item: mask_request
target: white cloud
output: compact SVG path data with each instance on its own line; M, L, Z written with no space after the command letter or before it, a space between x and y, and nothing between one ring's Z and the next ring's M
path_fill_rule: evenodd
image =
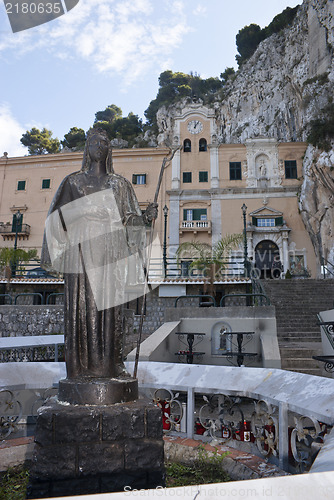
M207 13L207 9L204 5L198 4L196 8L193 10L193 14L197 16L203 16Z
M64 60L66 53L68 60L78 57L88 61L95 66L96 70L102 73L112 73L120 76L123 80L122 85L129 84L138 78L145 76L148 70L153 68L159 71L161 67L161 61L170 58L173 51L180 47L186 34L191 31L189 16L185 16L185 6L182 0L124 0L83 0L67 14L54 21L33 29L5 38L0 44L0 51L15 49L16 55L41 48L45 48L52 54Z
M20 139L22 135L26 130L18 122L12 114L8 104L4 103L0 103L0 128L1 132L0 139L0 156L2 156L4 152L8 153L9 157L20 156L26 155L28 152L26 148L20 143Z

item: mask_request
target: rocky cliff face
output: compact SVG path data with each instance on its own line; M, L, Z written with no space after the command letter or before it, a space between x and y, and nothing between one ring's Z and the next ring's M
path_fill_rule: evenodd
M304 159L304 177L301 191L300 206L302 217L305 225L310 235L317 257L320 263L322 257L331 263L334 263L334 180L333 176L334 160L334 142L332 148L328 153L322 152L311 146L308 147Z
M243 143L246 139L261 136L273 137L280 141L302 141L306 140L310 120L321 117L323 109L333 100L334 69L334 0L305 0L300 7L292 25L283 31L268 38L261 43L254 54L239 70L235 79L227 84L223 100L213 104L215 109L220 132L218 140L223 143ZM334 149L325 154L309 145L305 156L304 167L304 178L300 198L300 207L304 222L311 236L317 255L325 257L334 262L334 216L333 187ZM182 107L181 103L171 109L161 109L158 116L158 122L161 132L159 139L166 139L166 129L171 130L174 115Z

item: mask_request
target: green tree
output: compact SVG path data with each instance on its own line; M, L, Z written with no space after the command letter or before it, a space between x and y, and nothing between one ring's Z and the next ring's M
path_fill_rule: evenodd
M117 138L121 138L129 142L129 146L134 144L136 138L142 133L143 129L142 120L136 115L130 112L126 118L120 118L115 120L113 126L113 135Z
M235 57L239 65L239 66L250 57L255 51L260 42L263 40L264 34L258 24L252 24L241 29L236 36L236 43L239 54Z
M64 139L61 143L63 147L66 147L70 149L79 150L83 150L85 145L86 135L84 130L80 128L74 127L72 127L67 134L64 135Z
M173 72L170 70L166 70L159 75L159 89L156 98L150 102L149 106L145 112L145 116L150 127L156 128L156 115L159 108L164 105L168 106L178 101L184 97L195 97L203 99L205 101L211 95L217 92L222 86L222 81L218 78L211 77L207 79L203 79L196 73L187 74L180 72Z
M23 145L27 147L30 155L38 155L50 153L58 153L60 150L60 143L58 138L52 138L52 132L44 127L41 131L34 127L29 131L22 135L22 137L20 140Z
M320 116L316 119L311 120L309 123L309 132L307 138L307 142L318 148L327 152L331 150L331 142L334 138L334 104L330 102L330 103L321 110Z
M29 261L34 260L38 261L37 250L33 249L26 250L18 248L16 250L12 247L4 247L0 249L0 272L3 277L11 278L11 266L16 263L16 271L24 270L23 264Z
M122 117L122 109L114 105L109 105L104 111L100 111L95 114L95 119L93 127L98 128L103 128L107 133L110 140L118 138L127 141L130 148L131 147L136 144L136 139L143 131L143 126L142 121L138 116L131 112L129 113L127 117Z
M102 122L106 122L111 123L118 119L122 118L122 109L115 105L116 104L112 104L108 106L105 110L96 112L95 115L95 122L93 123Z
M298 5L294 8L287 7L279 14L273 18L272 22L262 30L258 24L252 24L241 29L236 36L236 43L239 54L235 57L239 66L248 59L249 59L256 49L260 42L275 33L279 32L291 24L298 11L299 7Z
M233 78L235 75L235 71L233 67L226 67L226 69L220 75L220 77L223 83L225 84L228 80Z
M295 17L299 8L299 4L294 8L286 7L281 13L274 17L270 24L263 30L266 38L271 35L279 32L291 24Z
M176 253L177 261L179 264L180 259L186 257L192 259L192 262L190 266L191 269L198 269L208 280L204 287L205 292L209 284L209 293L214 296L214 281L219 278L220 278L226 266L226 261L232 249L238 247L243 240L243 234L232 234L222 238L213 246L205 243L194 241L181 243Z

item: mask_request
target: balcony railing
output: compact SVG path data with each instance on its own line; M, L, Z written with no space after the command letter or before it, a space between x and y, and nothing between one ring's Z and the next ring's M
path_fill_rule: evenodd
M10 225L0 225L0 233L3 237L4 240L9 239L14 239L17 231L13 231L12 224L8 224ZM22 224L20 228L18 229L17 234L19 239L23 237L24 238L29 237L31 228L30 225L26 224Z
M193 232L200 231L206 231L210 233L211 231L211 222L210 220L206 220L196 221L191 220L187 221L182 221L180 225L180 231L195 231Z

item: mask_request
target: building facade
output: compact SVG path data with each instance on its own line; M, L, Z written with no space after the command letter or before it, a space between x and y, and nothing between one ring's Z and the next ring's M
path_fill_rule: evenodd
M240 233L244 230L243 205L247 206L246 225L248 256L252 258L261 275L267 275L274 268L280 266L284 273L289 270L296 274L303 274L307 268L314 278L320 271L310 238L304 226L298 210L298 196L302 175L302 158L306 149L306 143L278 143L275 139L262 137L247 140L245 144L223 144L219 142L221 132L217 123L214 110L194 102L174 118L172 127L173 147L178 148L171 163L165 170L159 196L159 216L155 226L162 244L164 240L164 229L167 222L166 241L168 257L173 257L181 242L196 240L213 245L228 234ZM69 152L59 154L0 159L0 246L13 246L17 234L17 247L41 249L45 219L52 199L62 179L67 175L81 169L82 153ZM114 170L128 179L133 185L142 210L153 200L163 160L169 153L169 149L164 147L151 148L113 150ZM18 212L24 215L16 232L16 216ZM168 207L168 216L164 217L163 206ZM244 253L242 248L234 253Z

